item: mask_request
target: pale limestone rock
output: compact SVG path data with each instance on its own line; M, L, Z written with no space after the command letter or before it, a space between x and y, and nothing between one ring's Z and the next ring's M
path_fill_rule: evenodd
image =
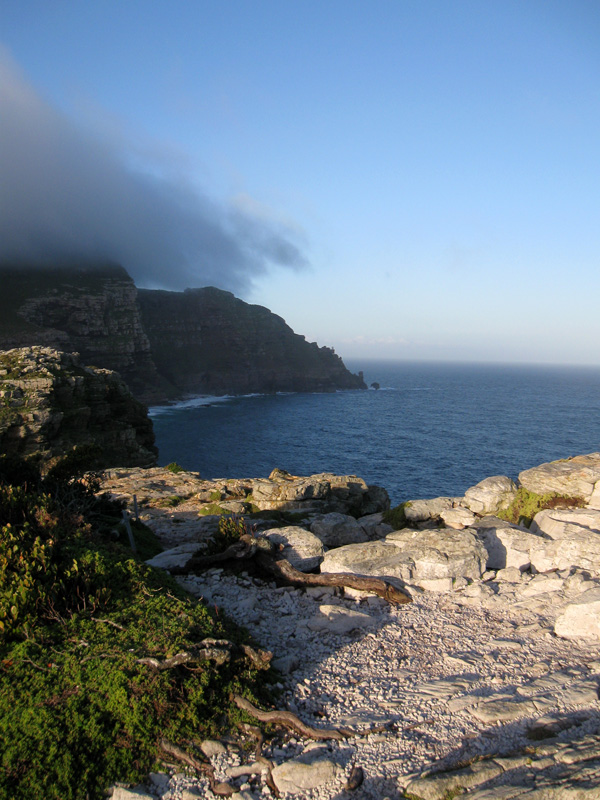
M331 548L339 547L344 545L368 541L368 536L363 528L354 517L336 512L331 512L320 517L311 523L310 530L326 547Z
M284 547L279 553L295 568L301 571L309 571L318 567L323 558L324 550L321 540L311 532L296 526L286 527L268 530L263 535L271 541Z
M493 516L486 516L474 523L470 530L474 532L483 544L487 552L487 569L494 570L515 567L522 570L528 568L531 562L530 551L532 547L539 545L540 536L535 536L526 528L512 524Z
M466 508L462 508L453 508L442 511L440 516L444 523L447 527L459 530L463 529L472 525L476 519L474 514Z
M334 760L328 750L322 746L308 751L296 758L287 761L274 767L272 771L272 778L279 791L294 794L298 794L315 789L341 776L343 770L339 764Z
M534 533L542 534L548 538L539 540L535 547L530 550L531 562L539 572L551 569L567 569L571 567L580 567L596 575L600 573L600 511L592 509L549 509L539 512L534 518L531 528Z
M145 787L138 787L131 789L115 786L111 796L111 800L155 800L154 795L149 792Z
M447 497L440 497L431 499L419 499L409 501L404 507L404 513L409 526L418 523L430 520L438 519L443 511L452 508L454 504L453 498Z
M493 514L500 510L509 506L517 491L517 486L508 476L491 476L465 491L464 504L472 511L479 514Z
M376 620L370 615L352 609L348 609L337 605L321 605L319 608L319 614L314 616L307 621L307 626L310 630L317 631L324 631L336 634L344 634L356 629L368 627L375 624Z
M393 532L393 527L383 521L383 514L381 513L372 514L361 517L358 520L359 525L363 528L367 536L368 540L372 540L384 538L389 533Z
M346 546L327 552L321 567L321 572L348 572L353 574L395 578L426 588L445 591L452 587L452 579L458 577L479 579L485 566L486 554L484 548L470 532L449 529L418 531L405 529L388 535L384 540Z
M588 639L596 642L600 641L600 587L585 592L568 604L555 622L554 632L558 637L569 639Z
M522 486L531 491L541 494L552 492L571 497L581 497L588 501L593 494L596 482L600 480L600 453L596 452L590 454L577 456L573 458L546 463L519 473L519 481Z
M176 567L184 567L190 559L197 553L203 549L201 545L197 542L180 545L164 551L158 554L146 562L149 566L162 569L169 570Z

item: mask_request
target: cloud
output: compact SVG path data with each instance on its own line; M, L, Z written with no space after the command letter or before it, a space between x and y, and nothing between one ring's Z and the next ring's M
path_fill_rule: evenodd
M0 51L0 261L43 265L61 260L108 260L122 264L140 285L175 289L213 285L242 294L251 287L253 280L275 265L296 269L306 266L302 233L290 224L277 218L249 198L224 205L206 196L185 180L180 171L164 169L168 153L151 163L140 163L139 153L119 136L94 132L82 126L48 104L25 79L4 49Z

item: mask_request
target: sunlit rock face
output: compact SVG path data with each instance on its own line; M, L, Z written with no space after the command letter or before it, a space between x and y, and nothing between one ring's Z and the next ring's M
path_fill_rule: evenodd
M0 352L0 453L17 456L40 456L45 462L67 454L75 447L87 446L92 448L89 465L98 468L110 466L145 466L155 463L157 454L152 426L144 406L133 397L123 380L115 372L83 366L78 356L43 347L31 347Z

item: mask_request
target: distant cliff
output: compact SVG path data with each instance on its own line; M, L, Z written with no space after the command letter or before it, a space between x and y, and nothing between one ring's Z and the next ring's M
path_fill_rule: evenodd
M0 350L38 345L79 353L84 364L118 371L136 397L147 403L157 403L188 393L236 394L251 392L302 391L329 391L366 388L362 376L352 375L332 349L306 342L303 336L294 333L284 320L261 306L250 305L221 290L209 288L172 292L137 289L125 269L114 265L81 265L49 269L0 267Z
M158 373L152 358L148 338L142 326L136 287L128 274L122 267L111 265L94 265L48 269L0 268L0 350L25 346L44 345L68 352L78 352L85 364L118 371L134 394L148 402L158 401L176 393Z
M176 292L139 289L138 296L144 329L148 336L154 360L159 372L172 384L185 392L210 394L291 391L325 392L340 389L366 389L363 378L350 373L332 349L308 342L289 327L283 319L261 306L245 303L228 292L210 287Z

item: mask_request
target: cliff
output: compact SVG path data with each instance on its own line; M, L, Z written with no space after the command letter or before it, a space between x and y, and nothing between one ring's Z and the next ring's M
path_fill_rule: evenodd
M135 396L146 403L158 403L186 393L238 394L251 392L314 391L366 388L361 376L352 375L332 349L306 342L303 336L294 333L284 320L262 307L243 302L230 293L213 288L194 289L178 292L137 289L124 268L113 265L81 265L45 268L0 267L0 350L40 345L80 354L83 363L119 372Z
M83 363L119 372L135 395L146 402L159 401L177 393L158 373L152 359L148 338L143 328L137 298L137 289L124 268L113 265L79 266L49 269L23 268L1 268L0 273L2 291L0 295L0 350L26 346L43 345L69 352L79 352Z
M184 392L213 394L291 391L325 392L340 389L366 389L362 376L351 374L332 349L308 342L289 327L282 318L263 307L246 303L228 292L209 287L178 292L139 289L138 294L144 329L148 335L154 360L160 373L171 383Z
M67 453L76 446L89 445L95 447L91 465L102 468L119 464L123 466L147 466L155 463L157 454L152 426L144 406L134 398L119 375L111 371L83 366L77 356L42 347L31 347L0 352L0 452L8 455L25 456L39 455L45 461Z

